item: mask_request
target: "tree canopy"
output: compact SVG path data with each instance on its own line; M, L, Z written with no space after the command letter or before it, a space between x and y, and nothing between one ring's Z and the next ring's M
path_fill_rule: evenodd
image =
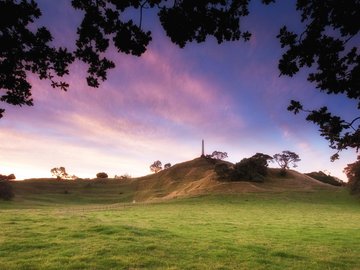
M150 171L156 173L162 170L162 164L160 160L156 160L158 161L154 161L153 164L150 165Z
M285 170L290 168L290 165L294 166L292 167L297 167L297 162L301 161L302 160L298 157L300 156L294 152L287 150L283 151L282 152L282 153L275 154L273 157L273 160L281 167L283 174L285 171Z
M49 80L52 87L67 90L69 85L60 78L69 73L69 65L76 60L86 63L88 67L86 80L89 86L98 87L102 81L106 80L108 70L115 67L115 63L104 55L111 44L121 53L142 56L152 39L152 33L146 30L142 22L143 12L150 9L154 9L161 24L170 40L181 48L190 42L204 42L212 35L218 43L241 40L248 41L252 34L242 27L241 20L249 14L249 0L201 0L197 1L187 0L71 0L72 7L83 13L83 18L77 29L76 49L72 51L66 48L57 48L52 45L53 37L46 27L35 28L33 24L42 14L35 0L5 0L0 2L0 88L2 93L0 101L14 105L33 105L31 90L32 86L28 78L29 73L35 74L41 79ZM302 29L297 32L285 26L280 29L277 36L284 51L278 65L280 75L292 77L302 70L309 73L307 79L319 90L327 94L344 96L357 102L360 110L360 57L358 48L360 25L360 0L339 1L335 0L296 0L296 8L300 12ZM338 158L339 151L349 148L360 149L360 117L357 112L351 120L330 112L327 106L316 109L305 108L300 101L292 101L288 109L296 114L302 111L307 114L306 119L319 126L320 134L328 140L332 148L336 150L333 159ZM122 15L135 10L138 15L137 22ZM276 0L261 0L265 4L270 4ZM5 109L0 109L1 118Z

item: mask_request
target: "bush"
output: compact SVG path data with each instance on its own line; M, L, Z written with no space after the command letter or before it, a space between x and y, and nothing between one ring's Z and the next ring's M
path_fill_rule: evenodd
M218 180L239 181L246 181L259 182L263 182L266 175L267 175L267 171L268 161L272 159L270 156L260 153L258 153L253 156L249 158L245 158L239 162L234 165L232 169L230 166L225 163L220 163L215 166L215 171L218 176Z
M264 177L266 174L266 168L263 168L256 163L256 161L251 158L246 158L237 163L234 166L234 170L232 174L232 179L233 181L244 180L248 180L254 182L262 182L264 181Z
M167 163L164 165L164 169L167 169L171 167L171 163Z
M0 180L0 199L5 200L11 200L14 196L13 188L12 187L8 180Z
M124 174L119 176L117 175L116 174L114 178L116 179L125 180L133 178L130 176L132 175L126 174Z
M6 175L4 175L0 174L0 181L3 180L15 180L16 178L14 174Z
M228 164L224 163L220 163L216 164L214 169L216 174L217 174L219 180L225 181L230 179L231 173L232 171Z
M359 194L360 196L360 156L359 156L357 161L351 164L348 164L344 171L348 178L348 186L352 194Z
M336 186L343 186L344 184L344 182L339 179L336 178L326 174L324 172L321 171L317 172L313 172L305 174L315 179L324 183L325 183Z
M104 172L100 172L96 174L96 177L99 178L103 179L108 178L108 174L107 174Z

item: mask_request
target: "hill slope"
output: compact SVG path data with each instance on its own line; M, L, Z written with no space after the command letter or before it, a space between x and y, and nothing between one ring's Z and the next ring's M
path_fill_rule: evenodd
M207 194L228 194L252 192L314 191L321 189L336 189L336 187L323 183L308 176L294 171L289 171L286 177L279 177L279 169L269 169L269 173L264 182L260 183L242 181L236 182L221 182L216 180L217 178L214 168L217 163L223 163L226 161L211 160L204 158L197 158L193 160L177 164L169 168L158 173L138 178L123 180L114 179L94 180L79 180L71 181L67 180L45 179L31 179L23 181L16 181L12 183L16 195L15 200L25 203L35 201L40 204L45 204L59 202L84 204L91 203L106 204L113 203L139 201L152 201Z
M332 187L319 181L295 171L290 170L286 177L279 177L279 169L269 169L269 174L266 178L264 183L258 183L241 181L237 182L221 182L216 180L216 175L214 171L215 164L223 161L216 161L203 158L197 158L193 160L177 164L170 168L157 173L133 180L136 187L135 199L141 201L159 199L168 199L172 198L197 195L211 193L219 193L226 194L246 192L265 192L300 191L309 191L321 189L332 189Z

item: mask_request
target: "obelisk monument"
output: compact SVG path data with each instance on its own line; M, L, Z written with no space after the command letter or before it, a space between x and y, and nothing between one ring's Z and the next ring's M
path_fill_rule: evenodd
M204 151L204 141L202 138L202 152L201 157L204 157L205 156Z

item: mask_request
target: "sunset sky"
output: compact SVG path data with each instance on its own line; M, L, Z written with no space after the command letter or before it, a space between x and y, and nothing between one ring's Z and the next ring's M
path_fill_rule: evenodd
M116 68L109 72L108 79L98 89L87 87L86 82L86 66L78 61L71 66L71 75L65 78L71 84L68 92L52 89L48 81L41 81L32 76L34 107L16 107L0 104L6 111L5 117L0 120L0 174L14 173L18 179L40 177L51 177L50 168L64 166L69 174L81 177L95 177L96 173L104 171L111 177L127 173L134 177L150 174L149 166L156 160L173 164L196 158L201 154L201 139L205 140L205 152L210 154L215 150L228 152L230 162L237 162L258 152L271 155L286 150L297 152L301 159L297 171L304 172L324 170L344 180L343 168L356 160L356 153L350 150L341 153L341 159L332 164L329 157L334 153L323 138L319 136L318 128L304 119L304 115L294 115L286 110L291 99L303 101L306 107L313 109L327 104L331 111L351 118L357 111L355 103L341 96L331 96L321 93L306 81L305 72L291 78L278 76L277 62L282 52L276 36L281 26L285 24L292 29L300 29L296 23L299 17L292 2L284 0L275 5L264 6L256 1L251 6L251 15L242 22L244 27L253 33L250 43L236 42L219 45L211 37L207 43L189 45L182 50L171 43L160 26L157 17L145 10L143 26L153 32L153 39L146 53L140 58L117 53L114 49L108 54L116 62ZM69 7L70 1L53 1L43 0L38 2L44 13L37 25L47 25L55 37L55 44L72 48L76 37L76 28L81 19L81 13Z

